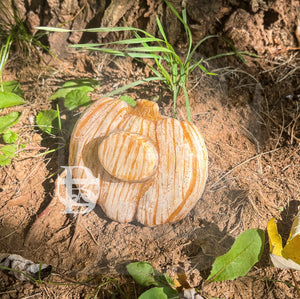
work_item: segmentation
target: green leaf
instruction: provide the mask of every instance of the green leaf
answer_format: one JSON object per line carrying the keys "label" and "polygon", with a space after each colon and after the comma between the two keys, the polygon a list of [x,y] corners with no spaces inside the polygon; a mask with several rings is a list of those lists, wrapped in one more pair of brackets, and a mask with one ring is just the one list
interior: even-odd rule
{"label": "green leaf", "polygon": [[5,145],[0,148],[0,150],[6,157],[10,158],[14,157],[15,153],[17,149],[17,145],[13,144],[11,145]]}
{"label": "green leaf", "polygon": [[7,129],[18,122],[19,118],[21,114],[22,113],[16,112],[12,112],[4,116],[0,117],[0,134],[4,132]]}
{"label": "green leaf", "polygon": [[20,83],[18,81],[12,80],[14,81],[6,81],[2,83],[2,87],[4,92],[11,92],[22,97],[24,96],[24,92],[23,91],[20,87]]}
{"label": "green leaf", "polygon": [[152,285],[157,285],[157,283],[154,278],[155,272],[151,264],[147,262],[133,262],[135,263],[131,263],[126,266],[127,270],[129,273],[137,283],[141,285],[146,287]]}
{"label": "green leaf", "polygon": [[18,138],[18,134],[17,133],[10,130],[6,130],[3,135],[2,137],[4,142],[7,143],[14,143],[16,142]]}
{"label": "green leaf", "polygon": [[175,290],[170,287],[155,287],[148,290],[139,296],[138,299],[179,299],[179,296],[176,290]]}
{"label": "green leaf", "polygon": [[87,94],[87,92],[81,89],[75,89],[71,91],[66,95],[65,100],[64,106],[68,109],[71,110],[73,110],[78,107],[86,105],[90,103],[90,98]]}
{"label": "green leaf", "polygon": [[0,166],[6,166],[10,164],[11,164],[11,159],[6,156],[2,154],[0,154]]}
{"label": "green leaf", "polygon": [[207,282],[217,281],[232,280],[240,276],[246,275],[253,265],[259,261],[263,252],[265,235],[263,230],[257,229],[250,229],[240,234],[235,241],[231,249],[225,254],[216,258],[209,276]]}
{"label": "green leaf", "polygon": [[137,106],[136,105],[136,103],[134,99],[128,95],[122,95],[120,98],[120,100],[124,101],[133,107]]}
{"label": "green leaf", "polygon": [[54,110],[51,109],[51,110],[40,111],[37,116],[36,119],[36,123],[41,130],[49,134],[57,134],[57,133],[59,130],[58,111]]}
{"label": "green leaf", "polygon": [[65,98],[68,93],[73,90],[79,90],[84,91],[87,93],[93,91],[95,87],[99,85],[97,80],[91,79],[75,79],[77,80],[68,81],[64,83],[62,87],[57,90],[49,99],[50,100],[54,100],[58,98]]}
{"label": "green leaf", "polygon": [[0,91],[0,108],[4,108],[13,106],[18,105],[24,104],[25,103],[24,99],[20,97],[20,96],[12,92]]}

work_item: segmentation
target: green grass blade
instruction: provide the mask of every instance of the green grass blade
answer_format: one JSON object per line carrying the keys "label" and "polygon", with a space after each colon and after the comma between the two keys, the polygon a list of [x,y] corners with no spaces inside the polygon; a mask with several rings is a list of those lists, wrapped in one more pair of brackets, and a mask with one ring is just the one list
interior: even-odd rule
{"label": "green grass blade", "polygon": [[224,38],[222,39],[230,46],[237,57],[240,58],[243,63],[248,64],[248,62],[246,60],[240,53],[232,43],[228,40]]}
{"label": "green grass blade", "polygon": [[190,105],[188,93],[185,85],[182,85],[182,87],[184,94],[186,106],[187,114],[187,119],[190,123],[191,119],[191,116]]}
{"label": "green grass blade", "polygon": [[208,36],[207,36],[202,39],[197,43],[193,49],[190,54],[189,60],[190,60],[197,49],[202,43],[208,39],[218,37],[218,35],[210,35]]}
{"label": "green grass blade", "polygon": [[179,86],[181,85],[176,85],[173,91],[173,108],[174,118],[176,118],[177,104],[177,98],[181,87]]}
{"label": "green grass blade", "polygon": [[60,132],[62,132],[61,119],[59,108],[58,104],[56,104],[57,113],[58,119],[58,127]]}
{"label": "green grass blade", "polygon": [[162,56],[156,55],[153,53],[131,52],[127,52],[126,49],[122,50],[118,50],[105,48],[89,47],[88,47],[84,50],[97,51],[109,54],[116,56],[123,57],[130,57],[135,59],[144,58],[149,58],[153,59],[154,57],[152,56],[163,58]]}
{"label": "green grass blade", "polygon": [[192,67],[191,65],[191,70],[192,72],[197,65],[205,74],[209,75],[213,75],[214,76],[218,74],[210,72],[200,63],[204,60],[202,59],[199,61],[198,62],[193,60],[194,64],[195,63]]}
{"label": "green grass blade", "polygon": [[192,34],[187,22],[187,18],[186,9],[183,9],[182,12],[183,19],[184,23],[183,22],[186,31],[187,37],[188,35],[188,40],[189,44],[188,49],[187,57],[191,57],[190,54],[192,47]]}
{"label": "green grass blade", "polygon": [[188,37],[188,52],[187,57],[189,57],[189,54],[191,50],[192,44],[192,34],[190,29],[187,23],[186,10],[187,9],[183,9],[182,14],[183,14],[183,18],[181,18],[177,11],[174,8],[170,3],[169,1],[165,0],[164,0],[167,5],[171,10],[180,22],[183,24]]}
{"label": "green grass blade", "polygon": [[256,58],[261,58],[261,56],[257,55],[258,54],[248,52],[246,51],[239,51],[238,53],[242,54],[240,55],[245,55]]}
{"label": "green grass blade", "polygon": [[166,80],[166,82],[169,88],[172,89],[173,82],[172,81],[171,77],[169,73],[162,65],[163,64],[157,64],[157,66],[161,74]]}
{"label": "green grass blade", "polygon": [[212,56],[208,58],[204,59],[207,61],[208,61],[219,58],[227,56],[230,56],[235,55],[235,52],[227,52],[225,53],[221,53],[214,56]]}
{"label": "green grass blade", "polygon": [[114,95],[129,89],[144,83],[146,82],[155,81],[159,81],[164,80],[164,77],[159,77],[160,76],[156,77],[151,77],[135,81],[131,83],[121,87],[115,90],[104,95],[104,97],[106,97]]}
{"label": "green grass blade", "polygon": [[11,35],[9,35],[5,44],[1,47],[0,58],[0,71],[1,81],[0,83],[2,83],[2,71],[6,63],[8,58],[11,45]]}
{"label": "green grass blade", "polygon": [[159,70],[155,69],[155,68],[148,64],[147,65],[151,70],[157,77],[162,77],[162,75]]}
{"label": "green grass blade", "polygon": [[150,46],[146,47],[137,47],[127,48],[121,51],[125,51],[140,52],[157,52],[168,53],[172,53],[172,51],[164,47],[154,46]]}
{"label": "green grass blade", "polygon": [[178,73],[178,67],[177,63],[174,63],[171,67],[172,79],[173,85],[175,85],[177,81]]}
{"label": "green grass blade", "polygon": [[129,39],[112,42],[104,43],[100,43],[84,44],[70,45],[71,49],[73,47],[98,47],[110,45],[122,45],[137,44],[141,44],[144,46],[143,42],[144,43],[151,42],[162,42],[163,40],[153,37],[148,37],[144,38],[140,37],[139,38]]}
{"label": "green grass blade", "polygon": [[[210,57],[204,60],[206,60],[207,61],[219,58],[226,56],[229,56],[236,55],[236,52],[228,52],[224,53],[221,53],[214,56]],[[260,56],[253,53],[250,53],[246,51],[239,51],[238,53],[241,55],[245,55],[256,58],[260,58]]]}
{"label": "green grass blade", "polygon": [[162,25],[157,15],[156,14],[156,19],[160,33],[161,33],[165,42],[169,42],[167,40],[167,38]]}
{"label": "green grass blade", "polygon": [[130,27],[107,27],[97,28],[77,29],[67,29],[55,27],[39,26],[38,26],[34,29],[41,30],[52,32],[90,32],[94,33],[103,32],[111,32],[130,31],[137,31],[142,33],[149,37],[153,37],[152,35],[145,31],[141,29]]}

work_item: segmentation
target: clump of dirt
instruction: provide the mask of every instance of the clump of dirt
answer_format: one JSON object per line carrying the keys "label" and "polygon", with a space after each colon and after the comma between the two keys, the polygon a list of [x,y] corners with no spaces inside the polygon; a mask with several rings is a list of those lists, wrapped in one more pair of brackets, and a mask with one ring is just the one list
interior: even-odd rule
{"label": "clump of dirt", "polygon": [[[37,112],[52,107],[48,97],[67,80],[83,77],[97,78],[101,86],[90,95],[94,101],[107,92],[145,76],[147,71],[143,65],[126,58],[115,58],[99,53],[69,53],[62,65],[44,56],[45,63],[25,67],[19,72],[9,63],[4,78],[17,78],[25,92],[26,103],[22,108],[22,118],[14,128],[26,146],[9,165],[0,169],[1,194],[0,221],[0,251],[8,253],[16,253],[36,262],[41,261],[54,267],[54,279],[64,283],[68,279],[79,281],[95,276],[96,280],[91,283],[56,287],[50,284],[38,286],[26,282],[21,284],[6,273],[0,274],[3,280],[0,291],[7,298],[35,295],[40,298],[49,296],[82,298],[89,295],[104,279],[102,275],[118,278],[118,285],[113,281],[101,289],[100,298],[109,298],[113,294],[122,296],[118,286],[131,298],[143,291],[128,278],[125,266],[132,261],[147,260],[159,271],[166,272],[173,278],[181,269],[185,272],[191,286],[200,289],[204,298],[212,296],[234,298],[283,298],[295,298],[295,289],[279,281],[292,282],[288,271],[271,268],[266,248],[263,258],[247,277],[228,282],[213,283],[201,288],[215,258],[229,250],[236,236],[248,228],[266,228],[267,221],[273,217],[282,220],[280,228],[287,239],[292,219],[299,204],[300,157],[299,153],[300,124],[299,53],[285,48],[297,46],[294,33],[300,5],[292,1],[285,5],[280,1],[252,1],[228,1],[224,3],[207,1],[200,6],[194,1],[187,1],[187,10],[195,42],[207,35],[218,33],[231,40],[237,49],[263,55],[260,59],[247,57],[248,65],[244,65],[236,58],[225,58],[207,66],[219,76],[209,76],[197,71],[190,80],[189,87],[193,122],[199,129],[205,139],[209,154],[209,177],[204,195],[186,218],[179,222],[151,228],[132,223],[122,224],[109,220],[99,207],[86,214],[64,214],[65,206],[58,200],[55,183],[60,167],[66,165],[68,157],[68,136],[63,139],[44,135],[33,125]],[[96,25],[108,26],[123,25],[122,15],[132,25],[155,31],[153,11],[163,18],[170,40],[179,47],[185,46],[180,23],[170,23],[170,13],[162,2],[142,1],[129,2],[124,6],[118,6],[118,0],[103,4],[85,2],[83,12],[66,25],[72,28]],[[39,18],[41,23],[54,26],[69,19],[79,8],[78,3],[73,7],[53,7],[54,1],[43,1],[45,12],[42,20],[39,6],[26,18],[31,25]],[[153,83],[129,90],[130,96],[157,100],[163,115],[173,116],[170,93],[160,84]],[[49,45],[63,57],[66,52],[67,42],[75,43],[93,38],[100,40],[115,39],[119,36],[58,35],[54,34],[49,37]],[[211,40],[206,48],[200,49],[199,55],[211,56],[228,49],[228,44],[218,40]],[[178,116],[184,120],[186,113],[183,95],[178,101]],[[44,156],[39,154],[62,146],[64,148]],[[74,120],[79,117],[78,111],[68,117]],[[180,1],[170,1],[180,10]],[[19,106],[9,110],[20,110]]]}

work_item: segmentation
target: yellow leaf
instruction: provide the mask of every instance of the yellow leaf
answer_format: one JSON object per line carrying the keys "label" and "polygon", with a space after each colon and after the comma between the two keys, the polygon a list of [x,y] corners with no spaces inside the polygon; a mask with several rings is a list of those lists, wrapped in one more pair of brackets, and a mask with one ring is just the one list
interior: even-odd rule
{"label": "yellow leaf", "polygon": [[300,210],[294,219],[291,230],[289,238],[284,248],[282,246],[282,237],[278,234],[277,225],[274,217],[269,221],[267,225],[267,230],[269,238],[270,250],[270,257],[272,262],[275,267],[289,269],[300,270]]}
{"label": "yellow leaf", "polygon": [[300,235],[300,209],[296,216],[293,222],[290,234],[288,241],[288,242],[294,238],[295,237]]}
{"label": "yellow leaf", "polygon": [[270,252],[274,255],[278,256],[282,256],[282,239],[278,232],[277,227],[277,225],[275,221],[275,218],[273,218],[268,222],[267,227],[267,232],[268,232],[270,248]]}
{"label": "yellow leaf", "polygon": [[300,265],[300,211],[299,211],[294,220],[292,226],[289,238],[286,245],[283,250],[282,252],[282,256],[286,258],[288,258]]}

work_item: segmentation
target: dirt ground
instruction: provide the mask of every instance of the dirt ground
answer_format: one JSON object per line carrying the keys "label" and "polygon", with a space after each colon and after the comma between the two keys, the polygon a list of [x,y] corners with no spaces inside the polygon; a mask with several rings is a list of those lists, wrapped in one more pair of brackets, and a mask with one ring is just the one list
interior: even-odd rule
{"label": "dirt ground", "polygon": [[[56,137],[44,134],[35,126],[35,117],[39,111],[51,108],[55,104],[47,99],[66,81],[78,78],[93,78],[98,80],[100,85],[91,95],[92,101],[123,85],[150,75],[144,65],[126,58],[116,58],[96,52],[79,53],[67,48],[70,43],[124,38],[115,34],[103,36],[67,35],[51,34],[48,39],[52,51],[60,58],[59,62],[44,52],[41,58],[23,62],[17,55],[11,56],[4,73],[4,80],[18,79],[25,94],[26,104],[22,106],[21,120],[13,129],[20,133],[21,142],[26,144],[26,148],[18,154],[11,165],[0,168],[0,252],[18,254],[36,263],[41,262],[53,266],[52,280],[61,284],[21,282],[6,272],[0,272],[0,298],[89,298],[100,284],[98,298],[137,298],[143,291],[127,274],[125,266],[132,261],[149,261],[157,271],[167,272],[172,278],[182,269],[186,274],[190,285],[198,289],[203,298],[296,298],[296,291],[290,284],[294,284],[290,271],[272,268],[268,256],[268,238],[262,259],[245,277],[230,281],[214,283],[203,286],[215,258],[228,251],[236,237],[242,232],[250,228],[266,229],[267,221],[273,217],[278,218],[280,233],[287,239],[293,217],[297,212],[300,201],[300,77],[298,38],[295,33],[300,15],[300,2],[291,0],[209,1],[192,1],[186,1],[189,20],[195,43],[208,34],[218,34],[231,40],[238,50],[259,54],[260,58],[246,57],[248,64],[244,64],[236,57],[221,58],[207,64],[208,70],[217,72],[218,76],[209,76],[198,70],[189,80],[189,90],[193,123],[198,127],[205,140],[209,155],[209,174],[205,192],[189,215],[179,222],[150,228],[135,223],[121,224],[107,218],[98,206],[91,213],[74,215],[62,214],[64,207],[55,194],[55,182],[61,167],[68,164],[68,145],[72,123],[79,117],[79,113],[65,113],[65,135]],[[111,1],[96,9],[91,1],[87,1],[80,14],[67,24],[70,28],[94,27],[98,16],[101,26],[124,25],[123,21],[155,33],[155,13],[163,18],[170,40],[184,56],[184,30],[160,1],[129,1],[124,5],[116,5],[121,1]],[[79,8],[68,11],[54,6],[54,1],[46,1],[47,9],[42,20],[39,7],[33,7],[34,0],[28,9],[34,14],[24,14],[29,28],[37,24],[55,26],[70,19]],[[159,83],[150,83],[126,92],[136,99],[141,98],[158,101],[162,115],[173,116],[171,93]],[[213,39],[201,46],[197,55],[207,57],[231,50],[221,39]],[[178,106],[179,118],[186,119],[185,100],[181,95]],[[20,106],[2,110],[0,115],[13,111],[20,111]],[[180,8],[181,1],[172,1],[173,5]],[[57,150],[46,155],[39,155],[53,149]],[[299,270],[295,277],[300,284]]]}

